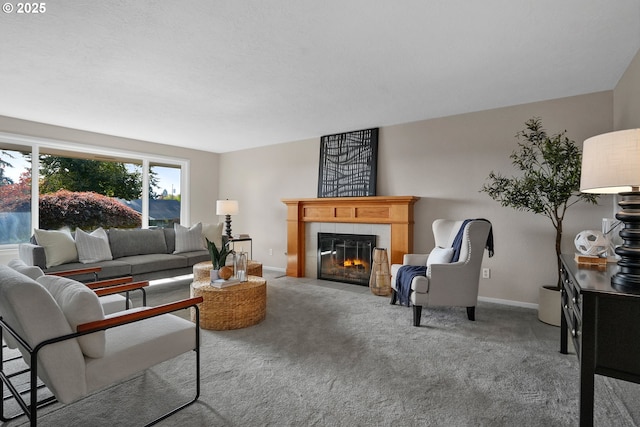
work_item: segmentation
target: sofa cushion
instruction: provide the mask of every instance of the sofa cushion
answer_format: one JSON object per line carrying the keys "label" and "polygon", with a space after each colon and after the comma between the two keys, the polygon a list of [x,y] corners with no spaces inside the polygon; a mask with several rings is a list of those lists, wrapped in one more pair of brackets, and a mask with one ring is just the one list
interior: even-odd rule
{"label": "sofa cushion", "polygon": [[44,272],[39,267],[35,266],[30,266],[20,259],[11,259],[7,265],[16,271],[30,278],[35,280],[39,277],[44,275]]}
{"label": "sofa cushion", "polygon": [[172,228],[163,228],[163,231],[165,236],[165,240],[167,247],[167,253],[171,254],[174,253],[175,249],[175,232],[174,228],[170,227]]}
{"label": "sofa cushion", "polygon": [[[30,266],[20,259],[12,259],[6,264],[15,271],[31,279],[35,280],[39,277],[44,275],[44,273],[39,267],[35,266]],[[3,339],[10,348],[17,348],[18,346],[17,342],[10,334],[6,333],[3,337]]]}
{"label": "sofa cushion", "polygon": [[121,229],[111,228],[108,233],[112,256],[116,259],[127,256],[158,253],[163,254],[167,254],[167,248],[164,233],[162,229]]}
{"label": "sofa cushion", "polygon": [[89,234],[79,228],[76,229],[75,238],[79,261],[84,264],[110,260],[112,260],[112,256],[109,244],[109,239],[105,230],[101,226]]}
{"label": "sofa cushion", "polygon": [[187,260],[185,257],[178,255],[159,253],[157,254],[148,254],[131,256],[122,258],[121,261],[128,263],[131,267],[131,274],[136,275],[165,270],[176,269],[188,267]]}
{"label": "sofa cushion", "polygon": [[107,330],[107,350],[104,357],[99,359],[87,359],[86,376],[88,390],[93,391],[119,381],[147,368],[195,349],[196,345],[196,327],[194,323],[172,314],[165,314]]}
{"label": "sofa cushion", "polygon": [[175,236],[175,249],[173,253],[176,254],[200,250],[204,250],[205,249],[202,232],[202,223],[198,223],[190,228],[185,227],[179,224],[174,224]]}
{"label": "sofa cushion", "polygon": [[[83,264],[79,262],[75,262],[53,267],[49,269],[46,269],[46,274],[61,271],[87,268],[94,267],[99,267],[102,269],[97,274],[98,280],[131,275],[131,268],[128,263],[117,260],[112,260],[110,261],[102,261],[98,263]],[[86,274],[74,275],[73,279],[77,281],[84,282],[94,281],[96,277],[93,273]]]}
{"label": "sofa cushion", "polygon": [[37,244],[43,247],[45,252],[47,268],[79,260],[75,242],[68,227],[60,230],[45,230],[35,229],[34,232]]}
{"label": "sofa cushion", "polygon": [[[203,237],[207,239],[216,245],[216,248],[220,249],[222,246],[222,237],[224,222],[220,222],[216,224],[203,223],[202,227],[202,231]],[[206,242],[205,247],[206,249]]]}
{"label": "sofa cushion", "polygon": [[[22,337],[33,347],[42,341],[72,333],[71,328],[62,311],[52,296],[42,285],[4,265],[0,265],[0,311],[4,320]],[[84,359],[77,340],[71,339],[56,344],[46,346],[40,351],[38,375],[61,402],[67,403],[78,398],[86,393]],[[29,354],[23,351],[22,353],[26,361],[30,363]]]}
{"label": "sofa cushion", "polygon": [[200,251],[184,252],[177,255],[185,258],[188,266],[192,266],[198,263],[207,261],[211,261],[210,255],[208,250],[202,250]]}
{"label": "sofa cushion", "polygon": [[[85,323],[104,319],[104,313],[97,295],[83,284],[68,278],[53,276],[42,276],[36,281],[46,288],[53,297],[64,314],[72,330],[75,331],[78,325]],[[78,337],[77,339],[83,353],[88,357],[99,358],[103,356],[105,349],[105,332],[101,331]]]}

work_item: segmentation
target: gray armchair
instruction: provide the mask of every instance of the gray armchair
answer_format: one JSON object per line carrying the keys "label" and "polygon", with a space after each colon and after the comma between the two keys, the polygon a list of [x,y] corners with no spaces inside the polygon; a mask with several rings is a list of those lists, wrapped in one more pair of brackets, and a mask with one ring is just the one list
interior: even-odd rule
{"label": "gray armchair", "polygon": [[399,269],[404,265],[425,266],[424,275],[417,275],[411,279],[410,285],[409,300],[413,307],[413,326],[419,326],[423,306],[459,306],[466,307],[469,320],[475,320],[475,308],[477,302],[480,272],[485,247],[490,248],[490,257],[492,252],[491,224],[485,220],[473,220],[467,223],[463,231],[458,260],[450,262],[454,251],[452,247],[454,240],[464,221],[438,219],[433,222],[432,226],[436,247],[430,254],[405,254],[402,264],[394,264],[391,268],[392,282],[391,280],[392,291],[391,304],[395,304],[398,299],[402,286],[397,281]]}
{"label": "gray armchair", "polygon": [[[14,340],[30,370],[29,397],[26,401],[17,390],[13,373],[8,372],[3,357],[0,378],[33,426],[37,425],[38,398],[37,385],[40,379],[58,401],[65,404],[73,402],[109,385],[121,382],[131,375],[187,352],[194,351],[195,397],[160,416],[152,424],[171,415],[197,400],[200,392],[199,316],[197,305],[203,298],[192,298],[154,307],[144,307],[105,316],[97,295],[83,284],[67,279],[64,284],[47,275],[40,277],[38,282],[6,266],[0,265],[0,338],[8,335]],[[195,310],[196,323],[191,322],[169,313],[190,307]],[[5,421],[21,415],[6,416],[4,398],[0,411],[0,420]]]}

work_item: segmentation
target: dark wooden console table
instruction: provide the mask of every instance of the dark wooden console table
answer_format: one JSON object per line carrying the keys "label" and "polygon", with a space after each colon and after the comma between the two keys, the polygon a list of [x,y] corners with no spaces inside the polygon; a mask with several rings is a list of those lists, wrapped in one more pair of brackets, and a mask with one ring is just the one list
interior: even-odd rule
{"label": "dark wooden console table", "polygon": [[602,375],[640,384],[640,295],[620,292],[611,287],[610,277],[617,271],[617,264],[609,263],[606,272],[588,268],[579,268],[572,255],[562,255],[562,282],[561,353],[567,354],[568,336],[571,336],[580,364],[580,426],[593,426],[594,382],[595,374]]}

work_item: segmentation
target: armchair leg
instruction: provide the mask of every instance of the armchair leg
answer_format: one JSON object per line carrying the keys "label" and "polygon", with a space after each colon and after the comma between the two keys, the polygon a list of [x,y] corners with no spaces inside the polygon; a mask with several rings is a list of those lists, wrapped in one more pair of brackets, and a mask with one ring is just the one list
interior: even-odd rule
{"label": "armchair leg", "polygon": [[397,301],[397,294],[396,290],[392,288],[392,292],[390,302],[391,305],[395,305]]}
{"label": "armchair leg", "polygon": [[470,306],[472,307],[467,307],[467,311],[468,319],[471,321],[475,321],[475,306]]}
{"label": "armchair leg", "polygon": [[417,326],[416,327],[420,326],[421,315],[422,311],[422,306],[413,305],[413,326]]}

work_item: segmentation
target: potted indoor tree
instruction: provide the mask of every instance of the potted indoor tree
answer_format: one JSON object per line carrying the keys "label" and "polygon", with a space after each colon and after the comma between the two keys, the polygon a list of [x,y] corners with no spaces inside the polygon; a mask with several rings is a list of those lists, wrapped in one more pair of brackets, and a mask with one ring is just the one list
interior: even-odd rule
{"label": "potted indoor tree", "polygon": [[[509,178],[492,171],[481,190],[503,206],[543,215],[549,218],[556,231],[555,246],[557,265],[557,278],[555,286],[543,286],[540,291],[539,312],[539,319],[546,323],[559,324],[560,308],[559,295],[561,262],[560,258],[564,216],[568,208],[580,201],[595,204],[598,196],[594,194],[580,193],[581,152],[576,143],[568,138],[565,131],[549,136],[544,129],[540,118],[535,117],[525,122],[525,129],[517,133],[518,149],[511,154],[512,164],[521,172],[519,176]],[[552,304],[548,312],[543,306],[548,303]]]}

